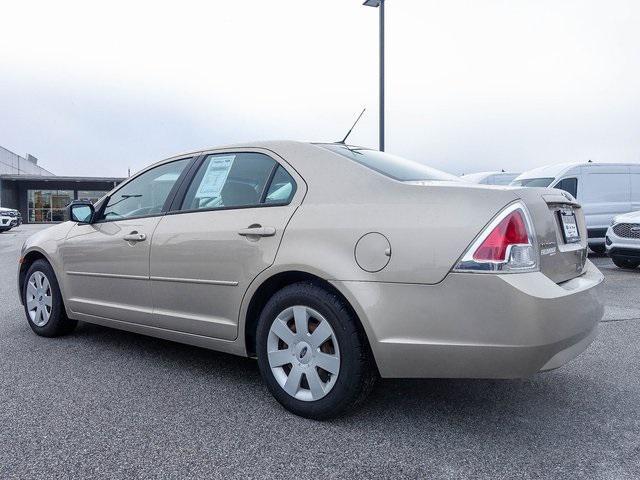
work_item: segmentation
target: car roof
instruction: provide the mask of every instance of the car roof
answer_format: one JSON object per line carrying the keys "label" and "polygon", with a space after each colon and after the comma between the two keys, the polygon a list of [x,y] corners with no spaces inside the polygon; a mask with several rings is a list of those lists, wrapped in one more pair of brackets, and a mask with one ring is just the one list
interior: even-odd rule
{"label": "car roof", "polygon": [[[187,151],[174,155],[167,159],[168,160],[186,156],[199,154],[212,151],[225,150],[230,150],[246,148],[259,148],[276,151],[283,149],[287,149],[298,146],[299,147],[315,145],[323,145],[323,143],[319,143],[287,140],[271,140],[269,141],[261,141],[243,142],[224,145]],[[327,142],[326,144],[331,144]]]}
{"label": "car roof", "polygon": [[[344,145],[339,143],[322,143],[282,140],[275,140],[271,141],[261,141],[238,143],[187,151],[161,160],[149,165],[135,173],[131,178],[135,177],[144,172],[165,163],[202,154],[211,153],[237,152],[245,149],[249,150],[260,149],[271,152],[283,159],[301,174],[305,170],[326,170],[330,158],[343,163],[344,159],[341,155],[322,147],[326,145]],[[360,147],[353,145],[345,145],[347,148],[369,149],[368,147]],[[130,179],[126,179],[124,184]]]}
{"label": "car roof", "polygon": [[229,144],[212,147],[189,150],[174,154],[161,160],[149,164],[144,167],[131,176],[137,176],[138,174],[157,166],[177,159],[194,156],[209,152],[218,151],[246,149],[263,149],[272,151],[276,153],[280,150],[291,148],[296,146],[301,147],[314,145],[314,143],[297,141],[283,140],[274,140],[272,141],[257,141]]}

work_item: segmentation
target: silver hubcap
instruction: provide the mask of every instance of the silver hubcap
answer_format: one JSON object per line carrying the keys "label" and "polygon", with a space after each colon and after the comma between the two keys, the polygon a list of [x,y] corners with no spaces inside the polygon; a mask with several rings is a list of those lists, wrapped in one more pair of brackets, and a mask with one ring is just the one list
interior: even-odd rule
{"label": "silver hubcap", "polygon": [[334,386],[340,370],[340,355],[338,341],[330,324],[323,316],[313,309],[303,306],[292,306],[280,313],[271,326],[267,343],[268,358],[272,373],[280,386],[291,396],[302,401],[315,401],[327,395]]}
{"label": "silver hubcap", "polygon": [[29,277],[26,290],[26,300],[27,310],[31,320],[35,325],[41,327],[47,324],[50,318],[52,309],[52,294],[50,284],[46,276],[41,271],[36,271]]}

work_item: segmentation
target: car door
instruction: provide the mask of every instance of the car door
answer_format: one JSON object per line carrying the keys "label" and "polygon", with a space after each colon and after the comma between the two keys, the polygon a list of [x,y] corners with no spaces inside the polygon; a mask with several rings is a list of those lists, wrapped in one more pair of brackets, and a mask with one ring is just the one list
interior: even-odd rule
{"label": "car door", "polygon": [[281,160],[260,151],[213,153],[203,157],[189,184],[183,190],[172,209],[160,222],[154,235],[151,249],[150,272],[154,310],[154,322],[157,327],[230,340],[237,338],[239,309],[243,296],[252,280],[262,271],[272,264],[287,223],[302,200],[307,187],[295,171]]}
{"label": "car door", "polygon": [[152,313],[151,288],[149,282],[149,264],[150,246],[153,233],[176,191],[179,179],[183,178],[190,159],[180,159],[150,168],[124,184],[110,196],[98,210],[92,224],[76,224],[69,233],[61,248],[67,307],[76,313],[135,323],[149,324]]}

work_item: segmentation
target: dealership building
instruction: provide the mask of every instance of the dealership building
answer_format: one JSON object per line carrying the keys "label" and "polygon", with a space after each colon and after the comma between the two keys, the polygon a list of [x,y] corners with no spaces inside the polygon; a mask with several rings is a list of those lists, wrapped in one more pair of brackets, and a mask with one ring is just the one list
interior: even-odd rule
{"label": "dealership building", "polygon": [[125,178],[58,176],[40,166],[36,158],[28,154],[24,158],[0,146],[0,207],[12,208],[20,211],[24,223],[54,223],[66,220],[66,206],[74,200],[78,199],[89,200],[94,202],[121,182]]}

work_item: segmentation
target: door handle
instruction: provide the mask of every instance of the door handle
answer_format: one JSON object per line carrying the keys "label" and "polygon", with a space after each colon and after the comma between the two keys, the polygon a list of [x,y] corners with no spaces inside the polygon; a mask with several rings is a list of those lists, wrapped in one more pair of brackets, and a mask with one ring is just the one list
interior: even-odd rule
{"label": "door handle", "polygon": [[143,233],[139,233],[136,231],[134,231],[129,234],[125,235],[124,235],[123,239],[126,241],[131,242],[140,242],[146,240],[146,235]]}
{"label": "door handle", "polygon": [[259,225],[255,226],[251,226],[248,228],[242,229],[238,231],[238,234],[242,236],[254,236],[265,237],[274,236],[277,230],[273,227],[263,227]]}

